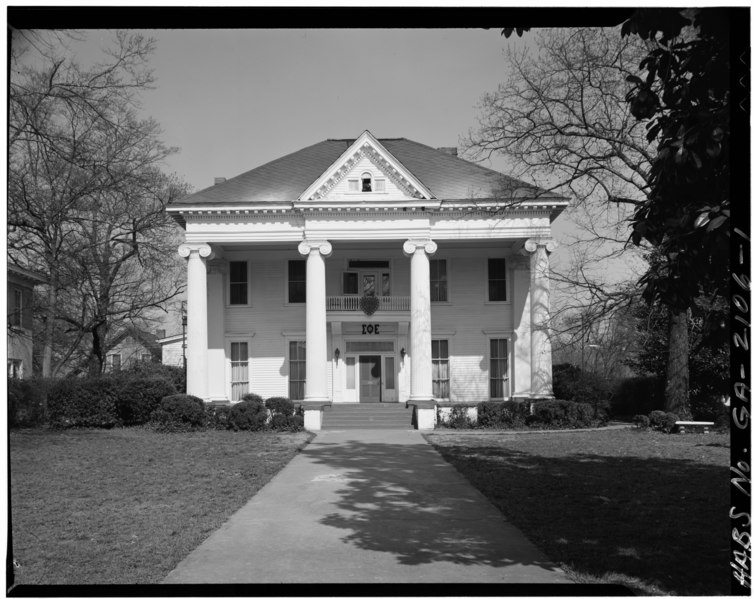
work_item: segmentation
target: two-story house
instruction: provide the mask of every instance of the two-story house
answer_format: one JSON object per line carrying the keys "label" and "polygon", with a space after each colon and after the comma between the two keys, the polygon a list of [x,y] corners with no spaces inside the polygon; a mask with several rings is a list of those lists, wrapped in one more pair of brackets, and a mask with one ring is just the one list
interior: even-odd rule
{"label": "two-story house", "polygon": [[176,201],[167,210],[185,229],[185,242],[178,251],[187,261],[187,391],[208,401],[237,401],[245,392],[303,400],[306,428],[320,429],[324,405],[363,402],[403,402],[415,407],[418,428],[433,428],[437,401],[475,404],[480,401],[551,397],[551,354],[548,324],[549,301],[548,254],[553,248],[550,223],[566,206],[568,200],[457,157],[453,148],[435,149],[404,138],[378,140],[367,131],[356,139],[330,139],[308,147]]}
{"label": "two-story house", "polygon": [[7,276],[7,358],[8,378],[29,378],[32,374],[33,347],[32,322],[32,307],[33,289],[35,285],[46,283],[45,278],[31,271],[12,264],[8,264]]}

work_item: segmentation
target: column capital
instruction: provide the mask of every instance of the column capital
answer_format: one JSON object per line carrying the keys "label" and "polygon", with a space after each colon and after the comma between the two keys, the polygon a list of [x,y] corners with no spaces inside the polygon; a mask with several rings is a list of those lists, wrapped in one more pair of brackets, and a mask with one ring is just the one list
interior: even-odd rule
{"label": "column capital", "polygon": [[183,243],[178,248],[178,252],[181,257],[188,259],[192,252],[197,252],[200,258],[208,259],[214,257],[212,247],[205,243]]}
{"label": "column capital", "polygon": [[429,239],[409,239],[403,243],[403,251],[406,256],[410,256],[414,254],[417,249],[423,249],[426,255],[433,255],[437,250],[437,244],[433,241]]}
{"label": "column capital", "polygon": [[305,256],[309,255],[312,250],[316,250],[324,257],[329,256],[332,252],[332,246],[327,240],[305,240],[298,244],[298,250],[301,255]]}
{"label": "column capital", "polygon": [[540,247],[544,247],[548,253],[552,253],[558,246],[557,242],[551,238],[529,238],[525,243],[520,253],[523,255],[533,254]]}

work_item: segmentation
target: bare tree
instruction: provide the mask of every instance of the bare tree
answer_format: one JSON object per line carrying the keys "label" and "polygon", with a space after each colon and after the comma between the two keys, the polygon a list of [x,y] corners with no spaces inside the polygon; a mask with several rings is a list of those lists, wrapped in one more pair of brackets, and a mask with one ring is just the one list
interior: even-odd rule
{"label": "bare tree", "polygon": [[482,97],[479,125],[466,139],[467,150],[478,160],[501,154],[512,165],[512,174],[548,190],[571,197],[568,213],[576,228],[565,240],[569,260],[554,258],[551,278],[561,304],[553,307],[552,321],[554,333],[561,336],[560,345],[582,346],[593,329],[641,298],[636,282],[646,269],[645,255],[651,247],[627,245],[631,233],[630,222],[636,207],[646,202],[653,147],[647,140],[645,130],[630,113],[625,97],[631,86],[625,79],[633,74],[646,51],[645,43],[635,38],[622,38],[618,29],[580,28],[543,30],[533,34],[525,48],[507,51],[508,78],[497,90]]}
{"label": "bare tree", "polygon": [[[53,376],[58,366],[79,351],[88,335],[92,340],[91,354],[99,356],[104,338],[97,332],[123,319],[136,317],[143,309],[175,296],[175,286],[149,285],[150,271],[165,264],[160,255],[171,255],[170,221],[163,211],[165,201],[182,187],[158,172],[162,160],[174,151],[159,142],[160,129],[152,120],[139,120],[135,111],[138,91],[152,84],[152,74],[146,67],[154,42],[140,36],[117,32],[113,46],[105,50],[106,61],[84,69],[61,50],[60,35],[55,40],[33,32],[14,32],[9,107],[9,167],[8,238],[10,259],[45,273],[50,283],[41,294],[44,300],[42,341],[44,345],[42,375]],[[133,285],[142,278],[143,287]]]}

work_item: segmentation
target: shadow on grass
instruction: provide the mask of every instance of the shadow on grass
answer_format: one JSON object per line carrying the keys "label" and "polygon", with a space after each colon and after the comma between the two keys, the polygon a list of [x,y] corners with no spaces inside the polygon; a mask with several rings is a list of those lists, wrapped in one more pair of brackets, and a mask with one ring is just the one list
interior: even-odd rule
{"label": "shadow on grass", "polygon": [[647,592],[705,595],[730,595],[729,576],[730,525],[727,516],[729,501],[727,469],[688,460],[609,456],[580,453],[559,457],[543,456],[498,446],[468,446],[448,443],[436,449],[502,510],[504,514],[555,561],[568,565],[575,573],[603,580],[634,578],[634,588]]}
{"label": "shadow on grass", "polygon": [[[347,531],[344,539],[359,549],[392,553],[401,565],[416,565],[444,562],[460,565],[502,567],[516,564],[553,570],[553,564],[543,560],[543,556],[514,529],[504,524],[497,511],[486,502],[481,502],[478,493],[454,472],[448,477],[448,466],[431,446],[422,444],[410,445],[359,442],[355,440],[336,444],[318,443],[307,447],[305,454],[308,458],[345,472],[333,477],[346,485],[338,490],[337,510],[324,516],[321,523]],[[502,576],[494,582],[505,582]]]}

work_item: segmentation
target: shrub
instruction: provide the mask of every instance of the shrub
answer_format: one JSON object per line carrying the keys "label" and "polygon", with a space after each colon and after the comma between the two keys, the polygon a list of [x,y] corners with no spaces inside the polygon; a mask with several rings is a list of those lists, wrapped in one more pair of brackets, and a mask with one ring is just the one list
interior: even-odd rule
{"label": "shrub", "polygon": [[63,427],[93,427],[110,428],[121,424],[117,409],[117,400],[125,380],[123,376],[111,375],[84,379],[73,378],[60,380],[53,385],[48,395],[48,412],[51,425]]}
{"label": "shrub", "polygon": [[558,428],[586,428],[601,425],[604,420],[595,407],[587,403],[562,400],[546,400],[534,403],[534,413],[526,418],[527,425],[532,427],[549,429]]}
{"label": "shrub", "polygon": [[163,432],[180,432],[199,429],[205,425],[206,415],[204,403],[200,398],[191,395],[181,394],[175,394],[163,398],[158,407],[152,414],[151,420],[155,425],[156,429]]}
{"label": "shrub", "polygon": [[293,401],[285,397],[272,397],[267,399],[265,403],[267,409],[272,413],[273,417],[276,415],[282,415],[286,417],[294,416],[294,405]]}
{"label": "shrub", "polygon": [[509,401],[505,402],[482,402],[477,405],[477,426],[481,428],[522,428],[525,424],[526,418],[529,414],[529,409],[527,404],[523,402]]}
{"label": "shrub", "polygon": [[218,405],[206,406],[207,416],[207,425],[212,428],[219,430],[224,430],[229,428],[229,416],[231,407],[229,405],[222,404]]}
{"label": "shrub", "polygon": [[650,424],[649,418],[645,415],[635,415],[633,421],[636,428],[641,429],[645,429],[649,428]]}
{"label": "shrub", "polygon": [[38,426],[46,422],[46,397],[49,387],[53,381],[42,379],[8,379],[8,421],[10,427],[25,427]]}
{"label": "shrub", "polygon": [[660,429],[665,419],[666,413],[661,410],[654,410],[649,413],[648,419],[649,417],[650,426],[655,429]]}
{"label": "shrub", "polygon": [[264,399],[260,396],[256,394],[252,393],[247,393],[241,397],[241,401],[254,403],[258,403],[264,406]]}
{"label": "shrub", "polygon": [[143,378],[163,378],[171,381],[175,389],[174,393],[185,393],[186,387],[185,372],[183,368],[176,366],[167,365],[157,362],[150,362],[140,361],[134,363],[124,372],[129,375],[136,375]]}
{"label": "shrub", "polygon": [[264,429],[267,419],[267,411],[260,397],[258,402],[254,399],[250,400],[243,400],[233,405],[230,409],[228,420],[229,427],[233,430],[237,431],[242,430],[248,430],[255,431]]}
{"label": "shrub", "polygon": [[444,424],[449,428],[462,429],[474,428],[474,423],[468,415],[467,408],[466,406],[453,406],[447,419]]}
{"label": "shrub", "polygon": [[571,364],[559,364],[553,366],[553,392],[557,399],[589,404],[608,412],[614,393],[615,384],[594,373],[586,372]]}
{"label": "shrub", "polygon": [[664,384],[660,378],[653,376],[646,376],[622,379],[617,383],[611,403],[611,415],[630,416],[636,414],[647,414],[654,410],[660,410],[664,405]]}
{"label": "shrub", "polygon": [[158,378],[134,378],[125,383],[120,392],[116,404],[118,416],[124,425],[136,425],[148,422],[153,411],[159,406],[162,399],[167,396],[175,395],[177,391],[173,383],[167,379],[160,377]]}

